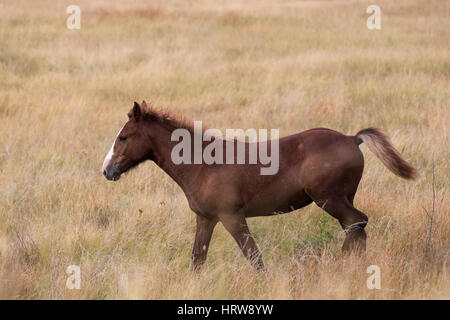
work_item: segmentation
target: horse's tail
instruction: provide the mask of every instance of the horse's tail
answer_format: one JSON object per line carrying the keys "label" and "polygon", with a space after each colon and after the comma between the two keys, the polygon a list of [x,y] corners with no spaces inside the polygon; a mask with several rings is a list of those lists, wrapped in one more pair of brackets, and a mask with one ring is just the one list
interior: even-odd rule
{"label": "horse's tail", "polygon": [[378,128],[367,128],[360,131],[356,134],[356,141],[358,145],[363,142],[367,145],[368,149],[374,153],[388,169],[398,176],[407,179],[416,179],[419,175],[416,169],[404,160],[399,153],[390,142],[388,137]]}

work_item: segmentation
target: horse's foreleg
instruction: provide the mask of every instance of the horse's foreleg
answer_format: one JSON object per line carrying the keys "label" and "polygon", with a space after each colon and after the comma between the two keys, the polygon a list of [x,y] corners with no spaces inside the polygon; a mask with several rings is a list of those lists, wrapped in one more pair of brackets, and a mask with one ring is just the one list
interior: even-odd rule
{"label": "horse's foreleg", "polygon": [[205,261],[207,256],[209,245],[214,228],[217,223],[217,219],[210,219],[197,215],[197,220],[196,233],[194,245],[192,252],[192,270],[198,270]]}
{"label": "horse's foreleg", "polygon": [[245,217],[241,215],[226,214],[220,216],[220,220],[224,226],[227,231],[231,234],[238,244],[246,258],[249,259],[253,267],[254,267],[258,270],[264,270],[264,264],[260,253],[258,249],[254,239],[249,230]]}

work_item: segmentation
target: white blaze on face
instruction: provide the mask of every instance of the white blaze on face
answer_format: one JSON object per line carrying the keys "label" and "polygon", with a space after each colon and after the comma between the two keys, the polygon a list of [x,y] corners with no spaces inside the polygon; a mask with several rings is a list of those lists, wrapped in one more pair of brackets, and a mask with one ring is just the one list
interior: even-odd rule
{"label": "white blaze on face", "polygon": [[102,168],[102,173],[104,172],[110,161],[113,155],[114,151],[115,142],[120,134],[123,128],[123,126],[119,131],[115,138],[109,151],[104,160]]}

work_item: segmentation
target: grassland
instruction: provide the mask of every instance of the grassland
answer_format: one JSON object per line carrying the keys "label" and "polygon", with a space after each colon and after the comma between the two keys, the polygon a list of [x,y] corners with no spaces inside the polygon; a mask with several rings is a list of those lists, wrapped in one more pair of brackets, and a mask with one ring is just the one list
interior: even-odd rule
{"label": "grassland", "polygon": [[[49,1],[0,0],[0,298],[17,299],[170,299],[390,299],[450,299],[449,271],[450,228],[448,192],[449,171],[450,75],[450,2],[438,0],[375,0],[381,9],[382,29],[374,32],[366,28],[366,7],[374,1],[127,1],[76,1],[82,11],[81,30],[66,29],[66,7],[74,1]],[[406,159],[419,169],[422,178],[413,183],[395,177],[362,145],[367,165],[354,205],[369,215],[367,256],[341,256],[340,249],[344,236],[337,222],[315,205],[281,216],[249,219],[249,225],[262,251],[268,270],[265,274],[254,273],[235,243],[220,224],[216,229],[203,273],[192,275],[189,268],[196,221],[180,189],[154,163],[145,163],[115,183],[107,182],[100,173],[102,161],[134,100],[144,99],[217,128],[279,128],[281,136],[315,127],[329,127],[351,135],[372,124],[385,130]],[[80,265],[82,274],[81,290],[67,290],[65,269],[70,265]],[[381,272],[381,290],[369,290],[366,285],[368,265],[379,265]]]}

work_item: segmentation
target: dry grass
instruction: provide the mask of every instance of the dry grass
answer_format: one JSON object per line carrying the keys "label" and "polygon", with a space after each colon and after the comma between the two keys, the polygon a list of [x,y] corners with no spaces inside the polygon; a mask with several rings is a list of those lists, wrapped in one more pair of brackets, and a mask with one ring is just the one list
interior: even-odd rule
{"label": "dry grass", "polygon": [[[82,9],[82,29],[74,32],[65,28],[66,8],[72,1],[35,1],[3,0],[0,9],[0,298],[23,299],[210,298],[337,299],[449,299],[449,241],[450,235],[448,191],[449,171],[450,25],[448,0],[398,1],[376,0],[382,11],[382,31],[367,31],[365,9],[373,2],[359,1],[151,1],[77,1]],[[248,220],[269,270],[264,276],[253,272],[221,224],[216,228],[204,273],[193,275],[188,271],[196,221],[180,189],[153,163],[145,163],[116,183],[106,182],[99,169],[112,140],[134,100],[148,99],[217,128],[280,128],[281,136],[314,127],[329,127],[351,135],[372,124],[384,128],[406,159],[410,160],[423,175],[416,183],[402,180],[389,173],[363,145],[367,168],[354,203],[369,216],[367,258],[339,256],[343,235],[336,221],[314,205],[287,215]],[[65,269],[72,264],[82,267],[81,290],[67,290]],[[373,264],[381,267],[382,290],[368,290],[366,268]],[[435,167],[435,215],[431,233],[427,213],[432,209],[432,163]]]}

